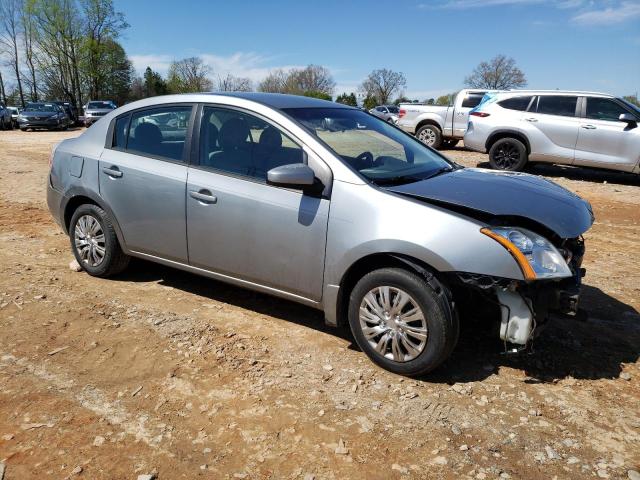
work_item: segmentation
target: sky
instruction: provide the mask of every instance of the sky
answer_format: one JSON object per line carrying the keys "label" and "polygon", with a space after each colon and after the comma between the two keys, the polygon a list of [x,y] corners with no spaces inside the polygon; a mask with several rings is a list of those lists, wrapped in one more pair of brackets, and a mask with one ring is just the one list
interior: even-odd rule
{"label": "sky", "polygon": [[527,77],[529,88],[591,90],[623,95],[635,94],[640,91],[640,0],[325,0],[321,1],[303,0],[114,0],[116,9],[123,12],[130,26],[120,40],[139,73],[149,66],[165,75],[171,60],[199,55],[214,69],[214,76],[230,73],[258,81],[274,69],[320,64],[329,68],[337,84],[335,94],[354,91],[370,71],[379,68],[387,68],[404,73],[407,79],[406,96],[423,100],[463,88],[464,79],[479,62],[503,54],[514,58]]}
{"label": "sky", "polygon": [[603,91],[619,95],[634,94],[640,90],[640,0],[340,0],[307,1],[299,0],[243,1],[223,0],[183,0],[176,9],[176,0],[115,0],[116,8],[124,13],[130,26],[121,39],[136,68],[141,71],[147,66],[165,73],[171,60],[199,54],[214,70],[214,75],[230,73],[259,80],[274,68],[319,64],[329,67],[337,84],[336,93],[354,91],[370,71],[379,68],[388,68],[405,73],[407,81],[406,96],[423,100],[463,88],[464,79],[479,62],[501,54],[513,57],[526,75],[529,88]]}

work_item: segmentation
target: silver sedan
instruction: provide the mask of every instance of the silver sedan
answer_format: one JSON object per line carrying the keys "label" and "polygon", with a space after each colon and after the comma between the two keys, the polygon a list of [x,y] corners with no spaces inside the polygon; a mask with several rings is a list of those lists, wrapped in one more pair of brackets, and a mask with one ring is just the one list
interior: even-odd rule
{"label": "silver sedan", "polygon": [[53,215],[70,238],[71,249],[82,269],[92,276],[107,277],[122,272],[134,256],[297,302],[322,310],[329,326],[349,325],[359,347],[378,365],[402,375],[419,375],[433,370],[450,355],[458,339],[459,325],[486,309],[505,344],[527,345],[539,325],[555,314],[576,314],[584,249],[582,235],[594,222],[589,203],[551,182],[533,176],[462,168],[395,127],[356,108],[310,98],[276,94],[240,93],[236,94],[190,94],[145,99],[114,110],[78,137],[61,142],[54,150],[48,184],[48,204]]}

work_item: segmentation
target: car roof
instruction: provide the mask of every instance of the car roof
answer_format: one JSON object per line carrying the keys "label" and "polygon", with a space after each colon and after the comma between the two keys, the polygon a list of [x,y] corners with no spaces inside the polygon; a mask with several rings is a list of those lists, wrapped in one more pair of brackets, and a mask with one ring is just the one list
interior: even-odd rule
{"label": "car roof", "polygon": [[303,108],[353,108],[353,107],[331,101],[318,99],[317,98],[295,95],[275,93],[253,92],[209,92],[210,95],[224,96],[241,98],[263,104],[276,109]]}
{"label": "car roof", "polygon": [[500,94],[517,94],[521,93],[525,94],[556,95],[568,95],[566,94],[575,95],[586,95],[607,97],[614,98],[615,96],[610,94],[599,92],[588,91],[572,90],[536,90],[516,89],[497,93]]}

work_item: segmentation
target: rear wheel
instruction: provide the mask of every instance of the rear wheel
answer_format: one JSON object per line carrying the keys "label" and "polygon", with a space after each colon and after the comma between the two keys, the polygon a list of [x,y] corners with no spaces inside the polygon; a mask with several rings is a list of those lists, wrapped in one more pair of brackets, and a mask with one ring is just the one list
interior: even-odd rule
{"label": "rear wheel", "polygon": [[427,280],[416,274],[399,268],[385,268],[368,273],[358,282],[351,293],[349,307],[349,323],[355,339],[360,347],[374,363],[394,373],[412,376],[426,374],[440,365],[451,353],[457,341],[458,333],[458,318],[451,309],[445,287],[434,277]]}
{"label": "rear wheel", "polygon": [[416,138],[428,146],[437,149],[441,147],[442,141],[442,134],[440,130],[437,126],[428,124],[430,125],[425,125],[419,128],[416,133]]}
{"label": "rear wheel", "polygon": [[502,138],[493,144],[489,151],[489,163],[493,169],[512,171],[522,171],[528,160],[527,150],[525,146],[521,141],[514,138]]}
{"label": "rear wheel", "polygon": [[72,250],[80,266],[90,275],[98,277],[107,277],[119,273],[125,269],[129,262],[129,258],[121,249],[111,220],[106,212],[98,206],[91,204],[84,204],[77,208],[72,217],[69,228],[69,232]]}

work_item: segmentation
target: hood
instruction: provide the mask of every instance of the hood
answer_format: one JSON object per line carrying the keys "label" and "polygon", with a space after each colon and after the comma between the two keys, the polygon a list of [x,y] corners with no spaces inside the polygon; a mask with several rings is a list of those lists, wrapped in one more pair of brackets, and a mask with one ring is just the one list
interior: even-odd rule
{"label": "hood", "polygon": [[574,238],[588,230],[594,221],[591,205],[585,200],[555,183],[538,176],[515,172],[508,172],[471,168],[464,168],[411,184],[388,187],[390,191],[440,203],[462,207],[497,216],[510,217],[520,217],[534,221],[553,231],[561,238]]}
{"label": "hood", "polygon": [[115,109],[86,109],[85,113],[109,113],[113,111]]}
{"label": "hood", "polygon": [[21,115],[27,117],[41,117],[45,118],[47,117],[51,117],[61,112],[40,111],[33,111],[25,110],[23,111],[22,111]]}

